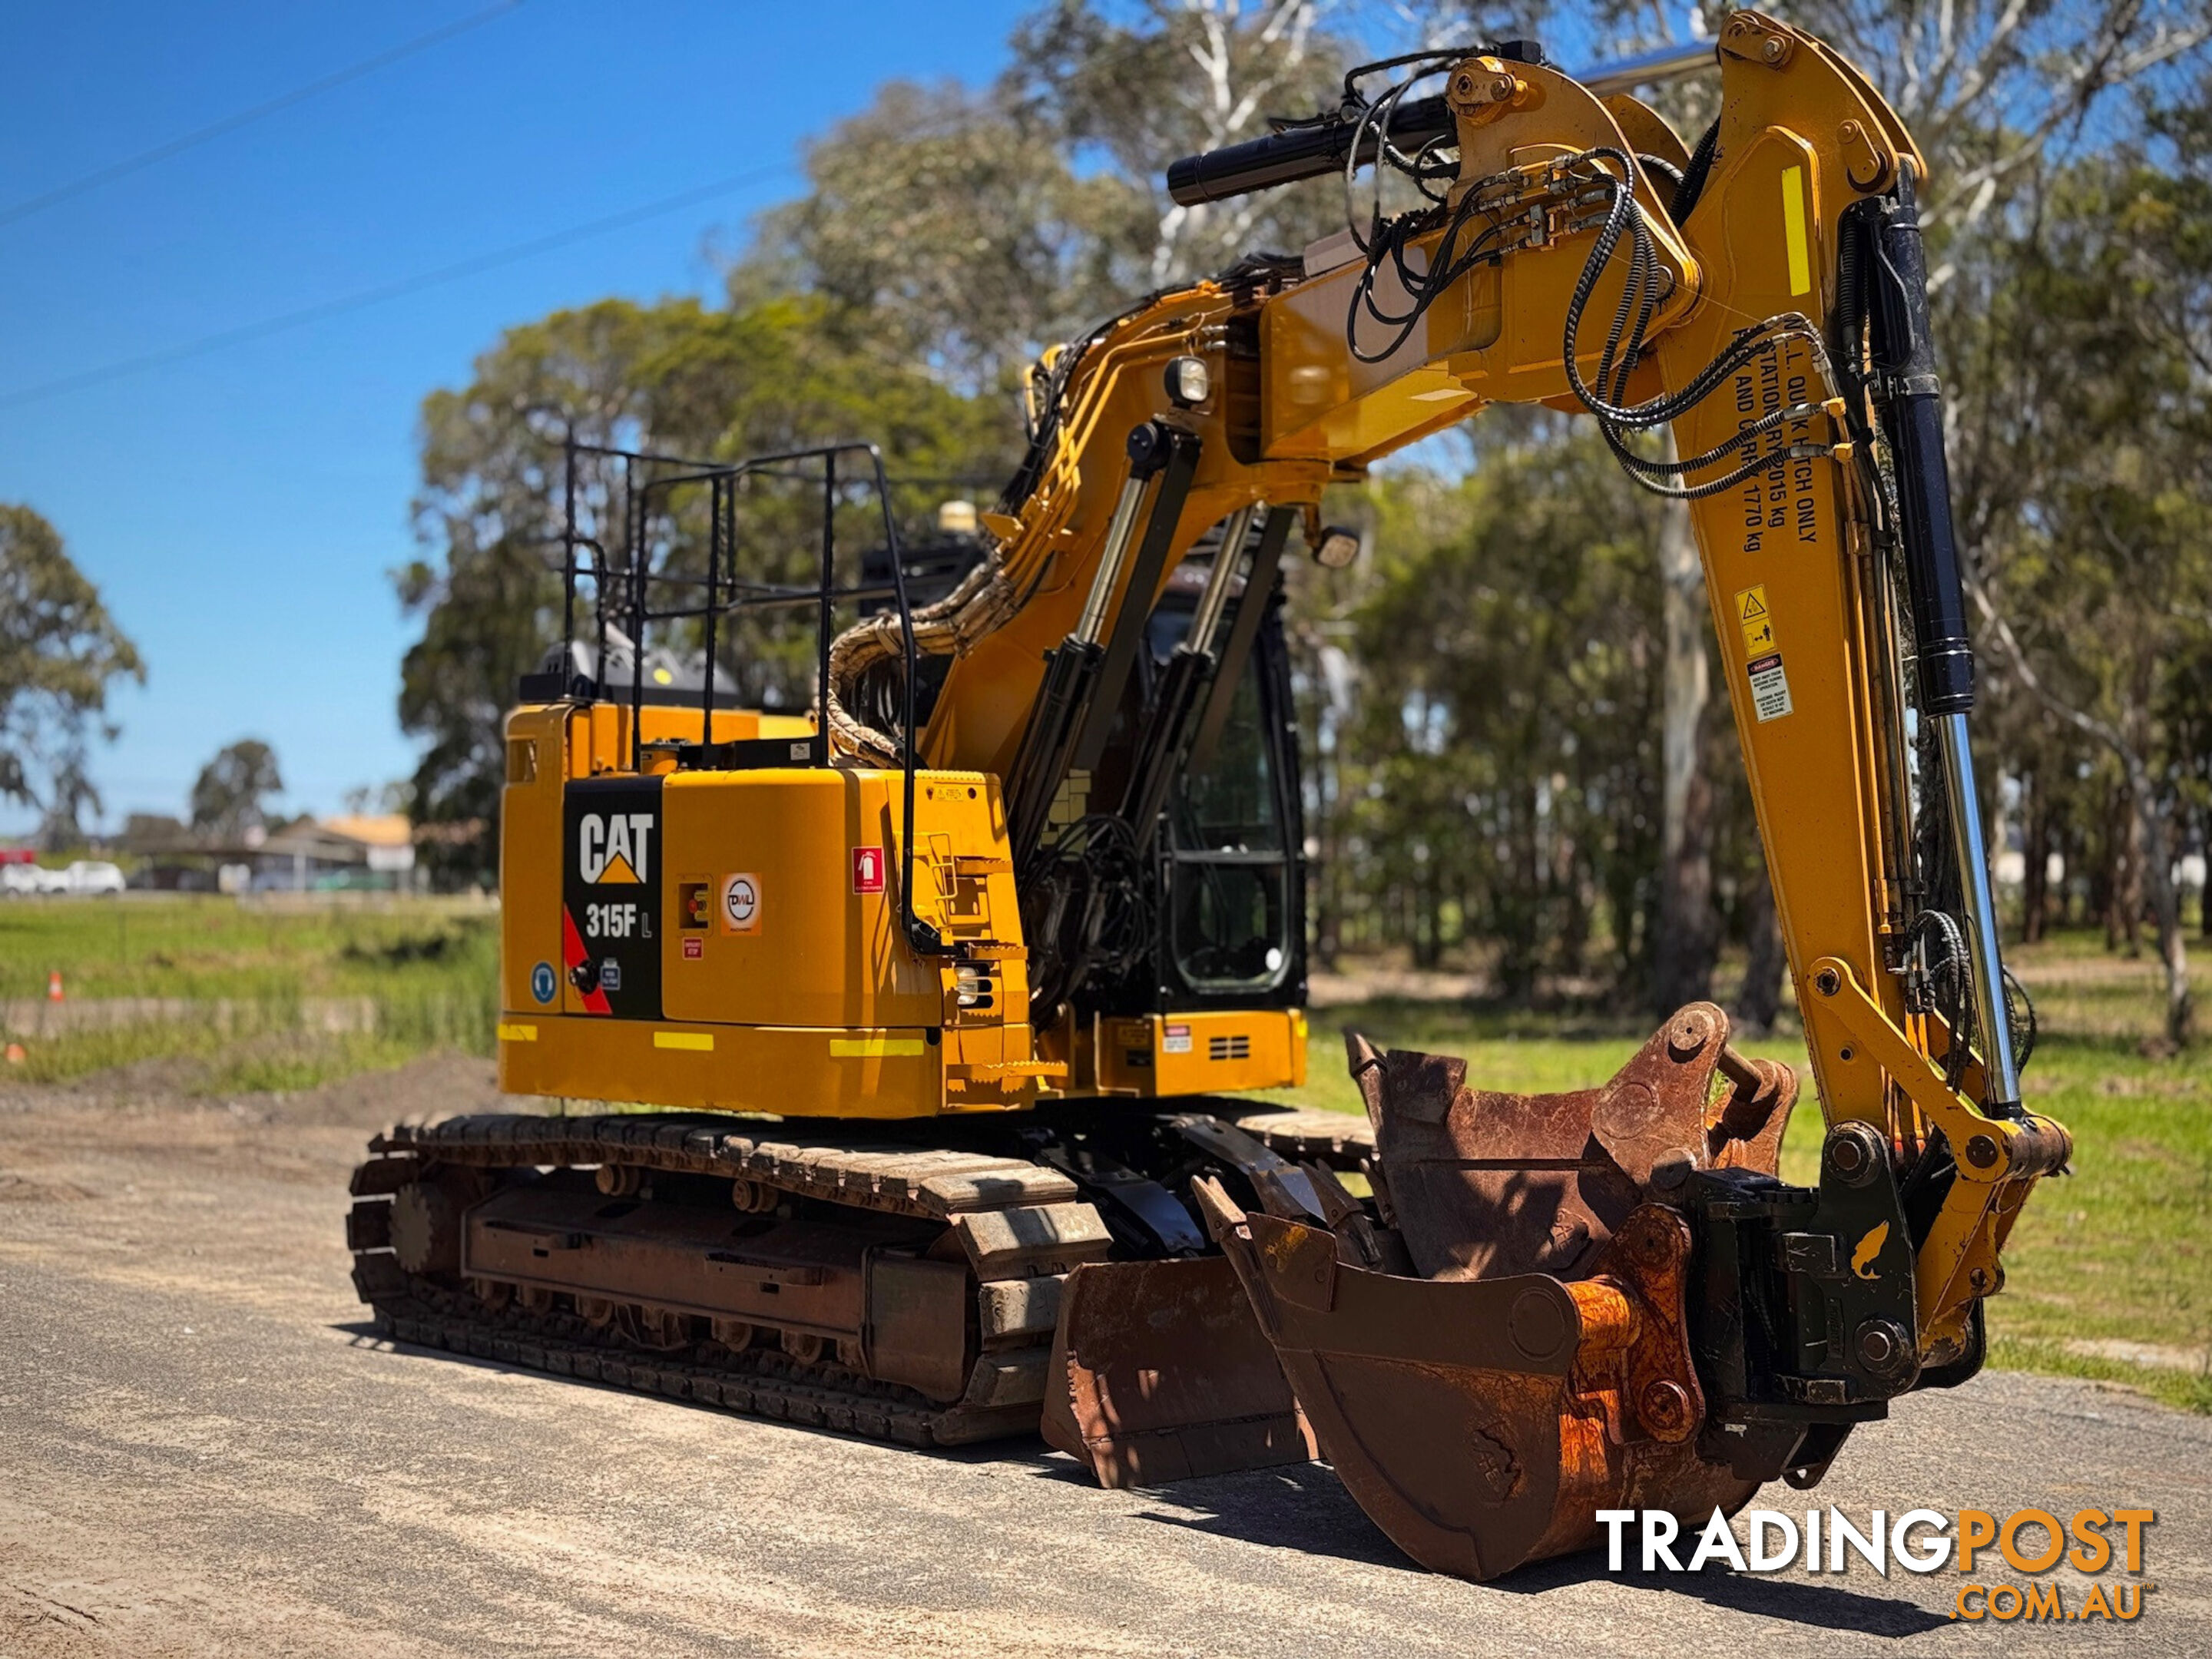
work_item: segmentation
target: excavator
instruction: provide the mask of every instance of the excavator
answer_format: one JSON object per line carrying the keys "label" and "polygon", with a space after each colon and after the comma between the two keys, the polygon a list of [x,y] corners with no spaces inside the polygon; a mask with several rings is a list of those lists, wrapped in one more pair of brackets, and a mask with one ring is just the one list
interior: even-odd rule
{"label": "excavator", "polygon": [[[1039,1433],[1114,1486],[1322,1458],[1382,1531],[1425,1567],[1483,1581],[1593,1543],[1600,1510],[1735,1510],[1769,1480],[1808,1488],[1898,1398],[1975,1375],[2007,1237],[2036,1181],[2067,1167],[2069,1135],[2021,1099],[2030,1016],[2002,964],[1968,726],[1975,695],[1918,213],[1928,165],[1864,73],[1808,33],[1745,9],[1698,47],[1718,115],[1688,144],[1635,92],[1680,61],[1570,76],[1526,40],[1418,54],[1353,70],[1338,107],[1171,167],[1168,190],[1186,204],[1340,177],[1346,231],[1146,298],[1032,368],[1020,469],[971,532],[902,544],[878,452],[844,443],[729,462],[568,443],[556,515],[564,634],[505,721],[498,1078],[520,1109],[394,1126],[354,1173],[348,1231],[358,1291],[390,1339],[923,1448]],[[1271,1103],[1305,1085],[1304,842],[1281,576],[1293,532],[1328,567],[1361,551],[1321,503],[1390,453],[1505,404],[1589,418],[1638,484],[1687,504],[1823,1120],[1812,1185],[1779,1172],[1797,1069],[1739,1053],[1720,1007],[1686,1006],[1604,1086],[1541,1096],[1487,1090],[1467,1060],[1347,1041],[1365,1118]]]}

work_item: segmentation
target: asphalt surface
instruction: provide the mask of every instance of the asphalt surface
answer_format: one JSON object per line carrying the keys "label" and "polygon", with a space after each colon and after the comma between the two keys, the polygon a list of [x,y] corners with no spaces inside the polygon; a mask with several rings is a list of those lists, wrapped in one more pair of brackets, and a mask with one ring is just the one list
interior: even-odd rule
{"label": "asphalt surface", "polygon": [[[1488,1587],[1424,1574],[1401,1559],[1321,1466],[1212,1479],[1146,1492],[1102,1492],[1036,1441],[927,1455],[379,1342],[361,1321],[341,1243],[344,1173],[368,1129],[392,1115],[471,1108],[489,1097],[485,1068],[447,1060],[289,1100],[190,1101],[155,1072],[46,1091],[0,1086],[0,1655],[578,1654],[1450,1656],[1535,1653],[1957,1654],[2012,1649],[2168,1655],[2212,1653],[2212,1424],[2093,1384],[1991,1373],[1954,1394],[1911,1398],[1890,1423],[1860,1431],[1817,1497],[1863,1520],[1868,1509],[2150,1508],[2142,1613],[2134,1622],[2041,1626],[1954,1620],[1959,1574],[1614,1575],[1595,1554],[1541,1565]],[[1808,1498],[1775,1487],[1759,1502],[1802,1513]],[[2069,1607],[2081,1606],[2089,1582],[2061,1570]]]}

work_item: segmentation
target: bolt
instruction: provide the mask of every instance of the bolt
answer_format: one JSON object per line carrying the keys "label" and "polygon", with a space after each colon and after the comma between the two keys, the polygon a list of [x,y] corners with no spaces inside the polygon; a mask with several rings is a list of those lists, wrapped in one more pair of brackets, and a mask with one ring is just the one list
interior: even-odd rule
{"label": "bolt", "polygon": [[[1655,1216],[1648,1218],[1634,1230],[1628,1241],[1632,1255],[1644,1266],[1655,1267],[1665,1265],[1669,1254],[1668,1230]],[[1682,1159],[1674,1166],[1686,1174],[1688,1166],[1686,1159]],[[1679,1184],[1680,1177],[1679,1174],[1672,1184]]]}
{"label": "bolt", "polygon": [[1689,1011],[1680,1015],[1668,1031],[1668,1042],[1670,1051],[1677,1059],[1686,1060],[1699,1053],[1711,1039],[1711,1020],[1700,1011]]}
{"label": "bolt", "polygon": [[1784,42],[1778,38],[1770,38],[1763,46],[1763,56],[1769,64],[1779,63],[1785,49]]}
{"label": "bolt", "polygon": [[1840,975],[1834,969],[1824,969],[1816,975],[1814,984],[1819,994],[1824,996],[1833,996],[1839,991],[1841,985]]}
{"label": "bolt", "polygon": [[1501,101],[1512,98],[1516,90],[1516,82],[1509,76],[1501,76],[1493,82],[1492,90],[1493,98]]}
{"label": "bolt", "polygon": [[1969,1284],[1977,1295],[1984,1295],[1987,1293],[1990,1282],[1990,1276],[1986,1269],[1978,1267],[1972,1270],[1969,1275]]}
{"label": "bolt", "polygon": [[1977,1169],[1986,1170],[1992,1167],[1997,1163],[2000,1155],[1997,1142],[1987,1134],[1976,1134],[1969,1139],[1966,1151],[1967,1161]]}
{"label": "bolt", "polygon": [[1847,143],[1857,142],[1861,136],[1861,127],[1856,120],[1846,120],[1839,128],[1839,139]]}
{"label": "bolt", "polygon": [[1854,1345],[1857,1359],[1869,1375],[1892,1382],[1911,1371],[1914,1358],[1910,1334],[1897,1322],[1885,1319],[1869,1319],[1858,1327]]}
{"label": "bolt", "polygon": [[1887,1147],[1879,1133],[1870,1125],[1854,1121],[1840,1124],[1829,1134],[1825,1149],[1826,1166],[1832,1174],[1848,1186],[1859,1187],[1869,1182],[1886,1158]]}
{"label": "bolt", "polygon": [[1665,1436],[1679,1433],[1688,1427],[1692,1407],[1687,1391],[1677,1382],[1664,1379],[1653,1382],[1644,1391],[1640,1404],[1640,1414],[1647,1428],[1656,1435]]}
{"label": "bolt", "polygon": [[1680,1149],[1675,1149],[1654,1160],[1650,1175],[1650,1186],[1656,1190],[1671,1191],[1682,1187],[1693,1166],[1693,1159],[1688,1152]]}

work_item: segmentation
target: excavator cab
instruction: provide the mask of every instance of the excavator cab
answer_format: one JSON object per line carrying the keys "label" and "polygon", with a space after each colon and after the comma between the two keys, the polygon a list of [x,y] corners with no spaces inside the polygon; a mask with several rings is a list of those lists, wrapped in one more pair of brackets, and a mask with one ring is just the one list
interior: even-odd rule
{"label": "excavator cab", "polygon": [[[1297,1007],[1304,1000],[1304,826],[1288,653],[1279,616],[1279,596],[1268,596],[1249,653],[1225,696],[1218,734],[1194,752],[1170,799],[1159,848],[1161,931],[1156,957],[1157,980],[1170,1007]],[[1164,670],[1187,636],[1196,585],[1185,579],[1172,584],[1154,613],[1149,641],[1155,670]]]}

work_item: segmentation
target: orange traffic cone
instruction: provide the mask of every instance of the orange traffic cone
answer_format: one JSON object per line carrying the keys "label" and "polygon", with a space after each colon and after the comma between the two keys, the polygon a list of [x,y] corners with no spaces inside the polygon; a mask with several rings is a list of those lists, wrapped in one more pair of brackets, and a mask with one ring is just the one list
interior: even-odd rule
{"label": "orange traffic cone", "polygon": [[50,972],[47,1000],[54,1003],[64,1000],[63,977],[59,970],[53,970]]}

